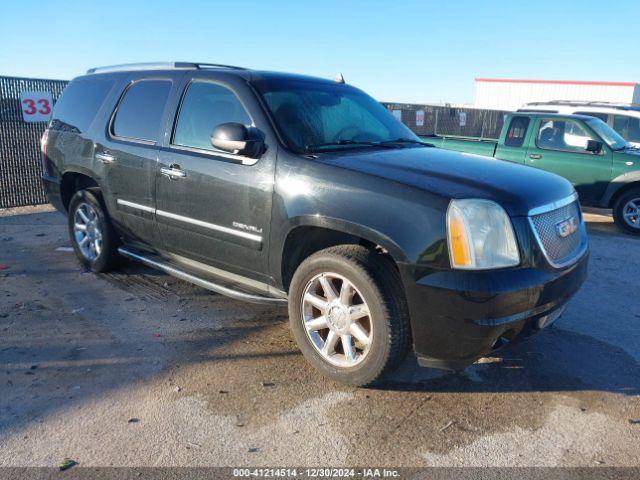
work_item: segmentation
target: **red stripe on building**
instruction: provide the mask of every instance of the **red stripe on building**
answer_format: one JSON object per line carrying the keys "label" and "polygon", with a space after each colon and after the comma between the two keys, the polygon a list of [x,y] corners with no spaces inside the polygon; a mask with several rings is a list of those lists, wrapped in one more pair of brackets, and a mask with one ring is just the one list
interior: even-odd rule
{"label": "red stripe on building", "polygon": [[556,80],[541,80],[519,79],[507,79],[485,78],[475,78],[475,82],[502,83],[515,83],[538,84],[549,84],[572,85],[610,86],[631,87],[637,84],[633,82],[613,82],[591,81],[578,81]]}

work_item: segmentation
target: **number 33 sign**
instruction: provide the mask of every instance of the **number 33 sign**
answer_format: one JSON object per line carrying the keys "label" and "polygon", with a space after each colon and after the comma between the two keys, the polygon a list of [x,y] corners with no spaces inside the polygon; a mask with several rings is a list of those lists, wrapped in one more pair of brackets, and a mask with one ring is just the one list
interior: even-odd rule
{"label": "number 33 sign", "polygon": [[23,120],[26,122],[43,122],[48,121],[51,117],[52,108],[53,104],[51,94],[48,92],[40,92],[26,91],[21,93],[20,98]]}

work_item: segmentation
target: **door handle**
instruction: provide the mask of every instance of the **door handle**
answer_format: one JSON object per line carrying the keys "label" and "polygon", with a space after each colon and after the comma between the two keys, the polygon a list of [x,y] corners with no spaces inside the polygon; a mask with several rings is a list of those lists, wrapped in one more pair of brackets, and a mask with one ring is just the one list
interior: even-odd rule
{"label": "door handle", "polygon": [[162,167],[161,170],[161,174],[166,176],[171,179],[172,178],[182,178],[186,177],[186,172],[182,171],[177,165],[173,165],[169,167]]}
{"label": "door handle", "polygon": [[116,159],[113,155],[106,153],[96,153],[95,155],[95,159],[100,161],[105,164],[109,164],[114,163]]}
{"label": "door handle", "polygon": [[542,158],[542,155],[538,154],[530,154],[529,157],[533,160],[539,159]]}

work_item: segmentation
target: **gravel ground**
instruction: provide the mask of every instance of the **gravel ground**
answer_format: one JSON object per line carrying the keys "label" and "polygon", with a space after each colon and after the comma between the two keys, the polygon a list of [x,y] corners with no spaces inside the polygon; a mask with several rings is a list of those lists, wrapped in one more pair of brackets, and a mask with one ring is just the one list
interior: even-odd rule
{"label": "gravel ground", "polygon": [[591,248],[589,279],[556,325],[531,340],[504,351],[492,361],[472,366],[457,375],[418,368],[413,356],[378,389],[351,389],[324,379],[305,363],[289,334],[285,309],[239,303],[131,263],[115,273],[96,275],[83,272],[69,250],[64,218],[44,207],[0,212],[0,459],[0,466],[54,466],[67,456],[86,466],[416,466],[427,465],[450,466],[557,466],[640,466],[640,290],[638,277],[640,240],[617,232],[608,216],[588,214]]}

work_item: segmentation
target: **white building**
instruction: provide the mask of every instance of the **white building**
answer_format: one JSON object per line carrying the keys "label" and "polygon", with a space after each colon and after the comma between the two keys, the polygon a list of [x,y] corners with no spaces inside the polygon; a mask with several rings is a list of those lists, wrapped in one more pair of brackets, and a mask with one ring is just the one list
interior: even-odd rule
{"label": "white building", "polygon": [[475,78],[475,98],[474,107],[481,108],[503,110],[515,110],[527,103],[532,102],[561,100],[584,101],[597,101],[619,103],[640,103],[640,84],[631,82],[566,81],[548,80],[536,80]]}

